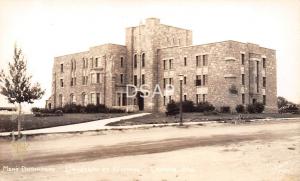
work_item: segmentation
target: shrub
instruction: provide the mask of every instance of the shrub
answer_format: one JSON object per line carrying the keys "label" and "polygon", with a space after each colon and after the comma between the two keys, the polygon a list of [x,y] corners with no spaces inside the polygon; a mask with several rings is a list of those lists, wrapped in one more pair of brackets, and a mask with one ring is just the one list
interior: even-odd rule
{"label": "shrub", "polygon": [[290,104],[292,105],[287,105],[282,107],[279,109],[279,113],[295,113],[293,114],[299,113],[299,108],[294,104]]}
{"label": "shrub", "polygon": [[41,108],[36,107],[32,107],[31,110],[33,113],[38,112],[42,111],[41,110]]}
{"label": "shrub", "polygon": [[228,106],[223,106],[220,108],[220,112],[223,113],[230,113],[231,111],[230,107]]}
{"label": "shrub", "polygon": [[123,113],[126,111],[122,109],[113,108],[111,108],[107,110],[109,113]]}
{"label": "shrub", "polygon": [[245,112],[245,108],[244,105],[240,105],[242,104],[238,105],[237,105],[235,109],[236,109],[237,113],[244,113]]}
{"label": "shrub", "polygon": [[215,107],[211,104],[208,102],[201,102],[197,104],[195,108],[195,111],[198,112],[207,112],[214,111],[215,109]]}
{"label": "shrub", "polygon": [[175,115],[179,113],[179,108],[177,104],[172,100],[171,101],[171,102],[167,104],[167,107],[166,110],[167,108],[166,115]]}
{"label": "shrub", "polygon": [[261,113],[263,112],[265,107],[263,103],[258,102],[251,104],[247,105],[247,112],[250,113]]}
{"label": "shrub", "polygon": [[[193,112],[195,109],[193,101],[185,100],[187,101],[183,101],[182,104],[182,111],[185,112]],[[180,103],[178,103],[178,108],[180,105]]]}
{"label": "shrub", "polygon": [[71,104],[67,104],[63,106],[63,109],[62,109],[64,113],[77,113],[78,112],[77,107],[77,105],[73,103],[69,103]]}

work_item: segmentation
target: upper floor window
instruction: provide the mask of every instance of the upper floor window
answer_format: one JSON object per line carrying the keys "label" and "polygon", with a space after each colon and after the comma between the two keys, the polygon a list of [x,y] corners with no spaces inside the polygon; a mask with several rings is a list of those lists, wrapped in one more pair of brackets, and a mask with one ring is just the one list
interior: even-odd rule
{"label": "upper floor window", "polygon": [[71,71],[75,71],[76,69],[76,63],[75,59],[72,59],[71,62]]}
{"label": "upper floor window", "polygon": [[99,63],[98,60],[99,62],[99,58],[95,58],[95,67],[98,67]]}
{"label": "upper floor window", "polygon": [[135,53],[134,58],[133,60],[134,68],[137,68],[137,54],[136,55]]}
{"label": "upper floor window", "polygon": [[187,82],[187,77],[185,75],[184,78],[183,82],[186,86]]}
{"label": "upper floor window", "polygon": [[266,58],[261,59],[263,60],[263,68],[266,68]]}
{"label": "upper floor window", "polygon": [[173,69],[173,59],[169,59],[169,69]]}
{"label": "upper floor window", "polygon": [[124,58],[122,56],[120,59],[120,66],[123,67],[124,65]]}
{"label": "upper floor window", "polygon": [[88,59],[84,58],[82,60],[83,65],[83,69],[88,68]]}
{"label": "upper floor window", "polygon": [[245,74],[242,74],[242,85],[245,85]]}
{"label": "upper floor window", "polygon": [[203,75],[202,83],[204,87],[206,85],[207,77],[206,75]]}
{"label": "upper floor window", "polygon": [[201,82],[202,84],[201,79],[201,75],[196,75],[196,83],[195,81],[196,85],[197,86],[201,86],[202,85]]}
{"label": "upper floor window", "polygon": [[97,73],[96,76],[97,80],[96,78],[96,83],[100,83],[100,73]]}
{"label": "upper floor window", "polygon": [[196,67],[199,67],[201,64],[201,56],[196,56]]}
{"label": "upper floor window", "polygon": [[60,72],[63,73],[64,72],[64,68],[63,64],[60,64]]}
{"label": "upper floor window", "polygon": [[265,89],[266,85],[266,77],[263,77],[263,86]]}
{"label": "upper floor window", "polygon": [[166,70],[166,61],[168,60],[163,60],[163,69]]}
{"label": "upper floor window", "polygon": [[143,73],[141,79],[142,77],[142,81],[141,84],[144,85],[145,83],[145,75]]}
{"label": "upper floor window", "polygon": [[241,54],[241,64],[244,65],[245,63],[245,54]]}
{"label": "upper floor window", "polygon": [[64,87],[64,84],[63,79],[60,79],[60,86],[63,87]]}
{"label": "upper floor window", "polygon": [[123,84],[124,80],[123,74],[120,74],[120,83]]}
{"label": "upper floor window", "polygon": [[207,66],[208,60],[208,55],[203,55],[202,62],[203,60],[203,66]]}
{"label": "upper floor window", "polygon": [[143,53],[142,56],[142,67],[145,67],[145,53]]}
{"label": "upper floor window", "polygon": [[184,66],[187,66],[187,57],[184,57]]}
{"label": "upper floor window", "polygon": [[137,75],[134,75],[134,85],[137,86]]}
{"label": "upper floor window", "polygon": [[76,84],[76,77],[72,77],[71,80],[70,84],[71,86],[75,86]]}

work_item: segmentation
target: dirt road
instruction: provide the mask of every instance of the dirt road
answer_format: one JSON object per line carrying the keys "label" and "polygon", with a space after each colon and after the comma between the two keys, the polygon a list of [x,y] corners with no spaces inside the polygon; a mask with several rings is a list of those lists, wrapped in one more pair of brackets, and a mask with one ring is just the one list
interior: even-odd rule
{"label": "dirt road", "polygon": [[49,135],[30,138],[19,143],[4,140],[0,140],[0,180],[53,180],[173,180],[296,180],[300,178],[300,120],[293,121],[260,123],[244,125],[212,124],[208,126],[193,126],[186,128],[171,127],[117,131],[108,131],[77,134]]}

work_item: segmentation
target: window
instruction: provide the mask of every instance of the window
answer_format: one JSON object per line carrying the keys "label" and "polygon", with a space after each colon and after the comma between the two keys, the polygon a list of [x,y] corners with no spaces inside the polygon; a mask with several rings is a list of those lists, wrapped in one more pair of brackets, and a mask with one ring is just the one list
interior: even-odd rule
{"label": "window", "polygon": [[203,86],[207,85],[206,84],[206,75],[203,75]]}
{"label": "window", "polygon": [[133,59],[134,63],[133,61],[134,67],[135,68],[137,68],[137,54],[134,55],[134,61]]}
{"label": "window", "polygon": [[71,86],[75,86],[76,84],[76,77],[72,77],[71,80],[70,84]]}
{"label": "window", "polygon": [[163,96],[163,104],[165,107],[166,103],[166,98],[167,97]]}
{"label": "window", "polygon": [[173,69],[173,60],[171,59],[169,59],[169,69]]}
{"label": "window", "polygon": [[266,105],[266,95],[263,95],[263,104]]}
{"label": "window", "polygon": [[96,93],[96,105],[99,105],[100,103],[100,93]]}
{"label": "window", "polygon": [[166,86],[166,81],[167,83],[166,78],[164,78],[163,81],[163,87],[165,90]]}
{"label": "window", "polygon": [[63,95],[61,93],[59,96],[59,107],[62,107],[63,105]]}
{"label": "window", "polygon": [[88,76],[82,76],[82,85],[87,85],[88,81]]}
{"label": "window", "polygon": [[201,86],[201,75],[197,75],[196,78],[196,86]]}
{"label": "window", "polygon": [[163,60],[163,67],[165,71],[166,69],[166,60]]}
{"label": "window", "polygon": [[91,93],[91,104],[97,105],[96,104],[96,94],[95,93]]}
{"label": "window", "polygon": [[196,67],[200,67],[201,65],[201,56],[196,56]]}
{"label": "window", "polygon": [[63,64],[60,64],[60,70],[62,74],[64,71],[64,69]]}
{"label": "window", "polygon": [[70,103],[72,104],[76,103],[75,97],[74,94],[70,94]]}
{"label": "window", "polygon": [[196,104],[199,104],[201,101],[201,95],[200,94],[196,94]]}
{"label": "window", "polygon": [[266,85],[266,77],[263,77],[263,86],[265,89]]}
{"label": "window", "polygon": [[75,59],[71,59],[71,71],[75,71],[76,69],[76,63]]}
{"label": "window", "polygon": [[263,58],[263,68],[266,68],[266,58]]}
{"label": "window", "polygon": [[245,85],[245,74],[242,74],[242,85]]}
{"label": "window", "polygon": [[241,54],[241,64],[244,65],[245,61],[245,54]]}
{"label": "window", "polygon": [[120,74],[120,83],[123,84],[123,74]]}
{"label": "window", "polygon": [[82,105],[85,106],[88,104],[88,97],[86,93],[82,93]]}
{"label": "window", "polygon": [[96,83],[100,83],[100,73],[95,74],[97,75],[97,78]]}
{"label": "window", "polygon": [[207,66],[208,56],[209,55],[203,55],[203,66]]}
{"label": "window", "polygon": [[145,75],[143,73],[141,79],[142,77],[142,85],[145,84]]}
{"label": "window", "polygon": [[145,53],[143,53],[142,56],[142,67],[145,67]]}
{"label": "window", "polygon": [[182,100],[187,101],[187,95],[184,95],[184,99]]}
{"label": "window", "polygon": [[184,85],[186,85],[187,81],[187,79],[185,75],[184,77],[184,81],[183,79]]}
{"label": "window", "polygon": [[242,94],[242,104],[245,104],[245,94]]}
{"label": "window", "polygon": [[184,57],[184,66],[187,66],[187,57]]}
{"label": "window", "polygon": [[124,65],[124,61],[123,63],[124,59],[125,58],[121,57],[120,64],[121,67],[125,66]]}
{"label": "window", "polygon": [[126,106],[127,104],[127,93],[123,93],[122,96],[122,106]]}
{"label": "window", "polygon": [[63,79],[60,79],[60,86],[63,87],[64,87],[64,84]]}
{"label": "window", "polygon": [[98,58],[95,58],[95,67],[98,67]]}
{"label": "window", "polygon": [[169,84],[172,85],[173,85],[173,78],[169,78]]}
{"label": "window", "polygon": [[134,85],[137,86],[137,75],[134,75]]}
{"label": "window", "polygon": [[203,102],[206,102],[206,94],[201,95],[203,96]]}

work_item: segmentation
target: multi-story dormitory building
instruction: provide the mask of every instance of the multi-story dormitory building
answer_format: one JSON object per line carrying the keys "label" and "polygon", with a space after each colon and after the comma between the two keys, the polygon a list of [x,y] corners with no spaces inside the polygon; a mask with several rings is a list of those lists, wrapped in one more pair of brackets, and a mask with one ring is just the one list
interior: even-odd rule
{"label": "multi-story dormitory building", "polygon": [[[56,108],[72,102],[77,104],[86,105],[90,103],[97,104],[104,104],[110,107],[117,107],[149,111],[164,111],[167,103],[171,100],[179,101],[179,87],[180,81],[178,75],[183,73],[183,100],[193,100],[196,104],[203,101],[211,102],[215,107],[230,106],[232,111],[239,104],[249,104],[257,101],[265,103],[267,111],[275,111],[277,98],[276,75],[276,63],[275,50],[261,47],[256,44],[227,41],[198,45],[192,45],[192,31],[162,24],[158,18],[148,18],[145,23],[135,27],[126,28],[126,41],[125,45],[106,44],[90,48],[88,51],[55,57],[53,70],[52,94],[47,103],[47,107]],[[139,87],[144,83],[151,92],[147,93],[141,89],[137,89],[138,94],[133,98],[127,97],[126,84],[133,84]],[[162,95],[151,96],[155,88],[157,84],[161,87]],[[174,91],[166,91],[167,84],[174,84]],[[132,94],[132,89],[128,92]],[[146,94],[150,96],[142,97]]]}

